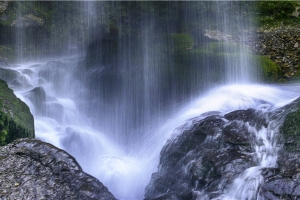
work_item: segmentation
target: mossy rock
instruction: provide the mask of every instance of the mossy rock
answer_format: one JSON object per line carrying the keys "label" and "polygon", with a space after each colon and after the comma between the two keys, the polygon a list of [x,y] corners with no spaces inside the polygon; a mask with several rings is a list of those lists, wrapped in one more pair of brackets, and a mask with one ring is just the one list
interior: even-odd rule
{"label": "mossy rock", "polygon": [[182,33],[173,33],[175,34],[171,34],[171,38],[174,46],[175,52],[179,52],[189,50],[193,48],[194,44],[194,40],[192,36],[193,35]]}
{"label": "mossy rock", "polygon": [[263,81],[271,82],[275,82],[279,81],[282,76],[282,71],[280,67],[277,64],[267,57],[265,56],[258,55],[254,56],[255,60],[254,60],[258,66],[261,70],[262,78]]}
{"label": "mossy rock", "polygon": [[281,129],[282,132],[284,137],[285,144],[287,151],[299,151],[300,149],[300,109],[296,109],[298,110],[292,112],[288,114],[287,115]]}
{"label": "mossy rock", "polygon": [[9,143],[18,138],[35,138],[34,127],[34,120],[32,115],[27,105],[15,96],[13,92],[8,86],[4,80],[0,80],[0,107],[1,105],[0,114],[0,145],[4,145]]}

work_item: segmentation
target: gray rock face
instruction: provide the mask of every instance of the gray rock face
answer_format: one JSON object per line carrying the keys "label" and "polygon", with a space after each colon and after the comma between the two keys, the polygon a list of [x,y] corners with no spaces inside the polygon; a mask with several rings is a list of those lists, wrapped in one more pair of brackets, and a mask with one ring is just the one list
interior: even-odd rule
{"label": "gray rock face", "polygon": [[[179,200],[208,199],[212,199],[217,197],[226,191],[236,177],[250,167],[259,166],[258,159],[254,156],[255,152],[254,145],[261,145],[261,140],[256,140],[256,134],[253,130],[259,130],[269,128],[272,130],[278,130],[276,148],[279,149],[277,156],[277,163],[275,167],[266,167],[259,169],[264,180],[253,195],[259,199],[273,200],[286,199],[300,199],[300,175],[299,171],[300,167],[300,145],[295,145],[290,148],[290,137],[298,138],[298,126],[292,130],[281,128],[289,125],[289,122],[299,120],[299,115],[293,114],[300,109],[300,98],[281,108],[265,113],[253,109],[233,111],[224,115],[213,113],[209,115],[203,115],[192,120],[178,129],[180,134],[175,137],[166,144],[161,152],[160,163],[157,172],[152,175],[149,185],[147,186],[145,196],[147,200],[167,200],[174,199]],[[293,134],[284,133],[287,131],[293,131]]]}
{"label": "gray rock face", "polygon": [[21,139],[0,148],[0,198],[7,199],[56,199],[78,199],[82,200],[86,199],[105,200],[114,200],[114,197],[103,184],[93,177],[83,172],[81,168],[74,158],[65,152],[49,144],[33,139]]}

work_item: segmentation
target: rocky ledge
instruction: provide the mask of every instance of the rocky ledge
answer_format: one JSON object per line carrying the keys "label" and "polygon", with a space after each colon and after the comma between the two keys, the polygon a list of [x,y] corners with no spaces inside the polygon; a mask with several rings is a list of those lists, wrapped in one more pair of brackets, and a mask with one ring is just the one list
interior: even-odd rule
{"label": "rocky ledge", "polygon": [[57,148],[50,144],[34,139],[20,139],[0,148],[0,199],[45,199],[49,200],[66,199],[77,199],[83,200],[87,199],[104,200],[115,200],[114,196],[112,195],[104,185],[95,178],[83,172],[81,168],[74,158],[64,151]]}
{"label": "rocky ledge", "polygon": [[295,77],[299,77],[300,75],[300,27],[283,27],[275,30],[271,30],[259,31],[255,34],[254,33],[254,38],[250,39],[250,43],[249,44],[254,51],[259,54],[264,55],[268,57],[281,67],[283,73],[283,77],[289,79]]}
{"label": "rocky ledge", "polygon": [[[265,108],[269,107],[271,111],[265,112],[253,109],[243,110],[238,110],[225,114],[214,112],[207,113],[200,116],[189,121],[184,125],[176,130],[174,137],[167,142],[161,152],[160,163],[158,167],[158,171],[152,175],[149,185],[147,186],[145,196],[147,200],[189,200],[226,199],[226,193],[233,190],[238,192],[233,199],[244,199],[246,195],[250,199],[266,199],[270,200],[289,199],[299,199],[300,195],[299,167],[300,165],[300,142],[297,141],[300,136],[300,112],[300,98],[281,108],[276,109],[266,102],[261,102]],[[266,142],[265,138],[261,136],[264,132],[269,139],[273,134],[277,140],[276,144],[271,150],[264,146]],[[248,168],[255,171],[256,176],[250,176],[243,180],[242,184],[234,185],[234,180],[246,174]],[[277,162],[270,165],[263,164],[256,149],[261,149],[265,154],[265,158]],[[261,180],[255,189],[255,184],[260,178]],[[249,184],[248,187],[239,186]]]}

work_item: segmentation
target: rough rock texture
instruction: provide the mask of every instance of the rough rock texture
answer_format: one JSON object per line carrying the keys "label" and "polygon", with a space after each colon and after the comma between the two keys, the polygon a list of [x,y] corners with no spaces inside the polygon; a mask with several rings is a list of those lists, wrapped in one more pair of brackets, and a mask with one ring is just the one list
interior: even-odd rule
{"label": "rough rock texture", "polygon": [[255,52],[268,57],[279,65],[282,69],[284,78],[290,78],[294,76],[300,76],[300,55],[299,51],[300,47],[300,28],[295,27],[291,28],[284,27],[280,29],[268,31],[261,31],[256,33],[254,38],[249,42],[253,42],[249,44]]}
{"label": "rough rock texture", "polygon": [[250,154],[253,150],[250,145],[252,143],[251,138],[255,137],[253,132],[247,128],[247,124],[260,128],[266,126],[265,119],[261,113],[252,109],[247,110],[240,110],[229,113],[223,116],[214,114],[210,116],[204,117],[200,116],[199,119],[194,119],[191,126],[185,125],[181,127],[182,131],[174,140],[170,140],[164,147],[161,153],[160,163],[158,172],[152,175],[151,181],[146,190],[146,199],[167,199],[174,195],[178,199],[184,199],[188,200],[195,199],[196,195],[193,191],[206,189],[208,193],[214,191],[215,195],[223,189],[218,189],[219,185],[224,188],[224,183],[231,182],[235,175],[242,172],[247,168],[255,165],[255,162]]}
{"label": "rough rock texture", "polygon": [[[206,114],[193,119],[178,129],[174,138],[168,141],[161,152],[160,163],[157,172],[152,175],[149,185],[147,186],[145,196],[147,200],[173,200],[211,199],[217,197],[226,191],[236,177],[250,167],[259,165],[259,160],[256,158],[254,145],[262,145],[262,140],[257,137],[257,131],[276,131],[278,154],[277,165],[273,167],[269,167],[261,168],[260,171],[264,180],[256,192],[254,192],[254,197],[261,199],[279,200],[280,199],[300,199],[300,189],[300,146],[298,141],[299,129],[299,117],[294,115],[300,110],[300,98],[283,107],[264,113],[260,111],[251,109],[234,111],[224,115],[213,113]],[[291,121],[296,123],[293,127],[289,128]],[[275,150],[269,153],[275,153]]]}
{"label": "rough rock texture", "polygon": [[6,10],[8,5],[8,1],[0,1],[0,15]]}
{"label": "rough rock texture", "polygon": [[114,196],[109,192],[105,186],[95,178],[83,172],[81,168],[74,158],[65,152],[49,144],[33,139],[20,139],[8,145],[0,148],[0,199],[45,199],[49,200],[66,199],[77,199],[83,200],[87,199],[104,200],[115,200]]}
{"label": "rough rock texture", "polygon": [[0,80],[0,108],[1,106],[0,113],[0,145],[4,145],[9,143],[18,138],[26,138],[24,137],[35,138],[34,127],[34,120],[32,115],[27,105],[15,96],[13,92],[3,80]]}

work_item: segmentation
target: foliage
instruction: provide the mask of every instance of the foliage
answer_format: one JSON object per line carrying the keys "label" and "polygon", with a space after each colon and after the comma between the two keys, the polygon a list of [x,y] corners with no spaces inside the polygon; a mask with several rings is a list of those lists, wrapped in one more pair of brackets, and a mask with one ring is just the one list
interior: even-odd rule
{"label": "foliage", "polygon": [[257,12],[262,16],[270,16],[274,18],[275,19],[280,19],[288,17],[288,15],[294,11],[295,7],[299,4],[298,1],[294,0],[290,0],[286,1],[259,1],[257,4]]}
{"label": "foliage", "polygon": [[296,25],[300,21],[297,17],[292,17],[291,14],[299,4],[300,3],[296,0],[289,0],[285,1],[259,1],[257,2],[256,13],[259,25],[262,26],[269,28],[270,27],[275,27],[285,25]]}
{"label": "foliage", "polygon": [[193,37],[189,34],[179,33],[175,33],[171,35],[171,39],[172,38],[175,51],[185,51],[189,49],[192,49],[194,45],[194,41]]}
{"label": "foliage", "polygon": [[282,72],[280,67],[274,62],[267,57],[265,56],[256,55],[258,56],[255,56],[258,67],[262,69],[262,77],[264,81],[273,82],[278,81],[282,76]]}
{"label": "foliage", "polygon": [[[10,122],[12,128],[13,127],[17,127],[10,130],[14,129],[23,130],[18,134],[21,134],[21,132],[28,137],[34,137],[34,124],[33,117],[31,114],[29,109],[26,104],[16,97],[11,89],[9,89],[7,85],[4,81],[0,80],[0,103],[1,109],[0,111],[3,118],[7,118],[8,123],[11,119],[13,122]],[[12,123],[16,124],[12,126]],[[10,134],[9,130],[7,133]]]}

